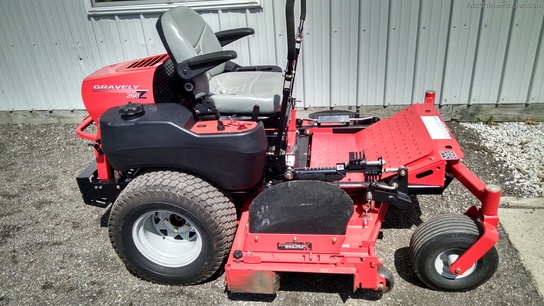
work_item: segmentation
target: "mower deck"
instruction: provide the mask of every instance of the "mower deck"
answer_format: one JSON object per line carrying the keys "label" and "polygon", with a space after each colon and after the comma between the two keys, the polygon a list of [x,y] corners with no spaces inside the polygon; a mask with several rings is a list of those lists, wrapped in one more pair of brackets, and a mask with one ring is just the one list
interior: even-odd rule
{"label": "mower deck", "polygon": [[249,211],[242,212],[238,228],[228,261],[225,267],[227,287],[231,292],[273,294],[279,289],[279,279],[275,272],[294,272],[344,274],[350,274],[354,275],[353,291],[359,288],[370,288],[378,290],[380,285],[385,289],[388,281],[376,271],[382,264],[375,253],[374,246],[380,232],[384,216],[387,210],[387,204],[382,203],[365,212],[362,205],[356,205],[356,209],[348,224],[345,235],[271,234],[257,234],[249,232]]}

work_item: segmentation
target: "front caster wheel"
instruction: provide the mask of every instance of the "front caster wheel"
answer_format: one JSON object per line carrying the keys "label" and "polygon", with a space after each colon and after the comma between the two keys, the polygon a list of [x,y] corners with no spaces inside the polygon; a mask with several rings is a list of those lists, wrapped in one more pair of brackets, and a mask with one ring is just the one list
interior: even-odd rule
{"label": "front caster wheel", "polygon": [[382,266],[379,266],[378,269],[378,274],[383,277],[386,281],[385,287],[381,287],[383,288],[380,290],[382,293],[386,293],[392,290],[394,286],[394,277],[392,273],[386,268]]}
{"label": "front caster wheel", "polygon": [[236,224],[236,213],[233,203],[211,184],[199,178],[189,174],[171,171],[157,171],[146,173],[135,178],[120,195],[113,206],[109,221],[110,239],[117,253],[130,271],[147,280],[160,283],[183,284],[194,284],[206,280],[219,270],[229,251],[234,235]]}
{"label": "front caster wheel", "polygon": [[483,228],[480,223],[464,215],[445,215],[428,220],[416,229],[410,241],[410,252],[411,262],[415,272],[426,285],[434,289],[449,291],[468,291],[481,285],[491,278],[497,268],[499,259],[495,246],[491,249],[462,275],[456,275],[450,272],[450,266],[483,234]]}

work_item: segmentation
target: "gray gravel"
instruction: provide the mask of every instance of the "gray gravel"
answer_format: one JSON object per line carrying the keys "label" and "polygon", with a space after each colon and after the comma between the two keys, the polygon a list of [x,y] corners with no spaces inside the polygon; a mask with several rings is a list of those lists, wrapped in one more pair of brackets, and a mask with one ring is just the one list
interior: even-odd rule
{"label": "gray gravel", "polygon": [[[105,210],[84,205],[74,178],[92,159],[92,149],[74,135],[75,125],[0,125],[0,203],[0,304],[55,304],[138,304],[201,305],[205,304],[230,305],[270,304],[279,305],[333,305],[337,304],[416,305],[458,304],[463,305],[542,305],[544,301],[537,293],[534,283],[521,263],[517,252],[508,241],[506,233],[500,228],[501,237],[497,247],[501,260],[497,273],[488,283],[472,291],[465,293],[449,293],[435,291],[425,288],[412,271],[408,259],[407,245],[410,237],[417,225],[433,216],[446,213],[461,213],[477,201],[456,182],[441,196],[420,196],[414,206],[406,211],[390,210],[384,225],[384,238],[377,243],[378,254],[386,266],[393,271],[396,281],[394,290],[382,296],[367,291],[350,293],[352,282],[350,276],[289,274],[282,275],[281,288],[276,297],[253,295],[230,295],[226,293],[222,276],[204,284],[188,287],[156,285],[136,278],[125,269],[110,245],[106,228],[100,226]],[[484,180],[502,185],[516,179],[515,174],[507,164],[496,160],[490,149],[482,145],[478,136],[473,130],[453,122],[450,126],[465,149],[465,164]],[[505,186],[505,194],[514,195],[519,191],[511,184]]]}
{"label": "gray gravel", "polygon": [[479,144],[485,146],[489,151],[489,159],[504,167],[508,168],[513,174],[513,179],[503,181],[503,187],[508,187],[515,196],[522,197],[542,197],[544,194],[544,123],[526,122],[510,122],[492,125],[481,123],[463,123],[462,125],[475,131],[481,137]]}

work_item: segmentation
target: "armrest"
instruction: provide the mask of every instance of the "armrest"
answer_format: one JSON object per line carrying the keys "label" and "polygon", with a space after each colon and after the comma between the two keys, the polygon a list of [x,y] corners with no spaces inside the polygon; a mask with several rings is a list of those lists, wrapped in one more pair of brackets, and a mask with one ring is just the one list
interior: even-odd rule
{"label": "armrest", "polygon": [[232,29],[216,32],[215,34],[221,45],[222,46],[224,46],[244,37],[254,34],[255,32],[253,28],[238,28],[236,29]]}
{"label": "armrest", "polygon": [[195,56],[177,64],[176,69],[180,77],[185,80],[193,79],[195,77],[221,64],[233,59],[237,58],[237,52],[230,50],[226,50],[224,51],[219,51],[201,55]]}
{"label": "armrest", "polygon": [[278,67],[280,66],[268,65],[246,66],[242,66],[231,61],[230,61],[226,63],[224,72],[236,72],[251,71],[272,72],[283,72],[282,68]]}

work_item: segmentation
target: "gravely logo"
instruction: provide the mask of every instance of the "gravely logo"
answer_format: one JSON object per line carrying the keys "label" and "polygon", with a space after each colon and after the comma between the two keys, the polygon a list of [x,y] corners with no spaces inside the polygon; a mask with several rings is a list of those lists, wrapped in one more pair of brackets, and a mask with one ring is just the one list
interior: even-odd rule
{"label": "gravely logo", "polygon": [[287,242],[283,243],[277,243],[277,249],[280,250],[312,250],[312,242]]}
{"label": "gravely logo", "polygon": [[140,85],[94,85],[93,88],[95,90],[137,90],[139,86]]}
{"label": "gravely logo", "polygon": [[148,98],[143,96],[149,91],[147,90],[138,90],[140,85],[129,85],[125,84],[115,85],[105,85],[107,84],[101,85],[98,84],[93,86],[92,92],[100,92],[121,93],[125,93],[127,99],[146,99]]}

